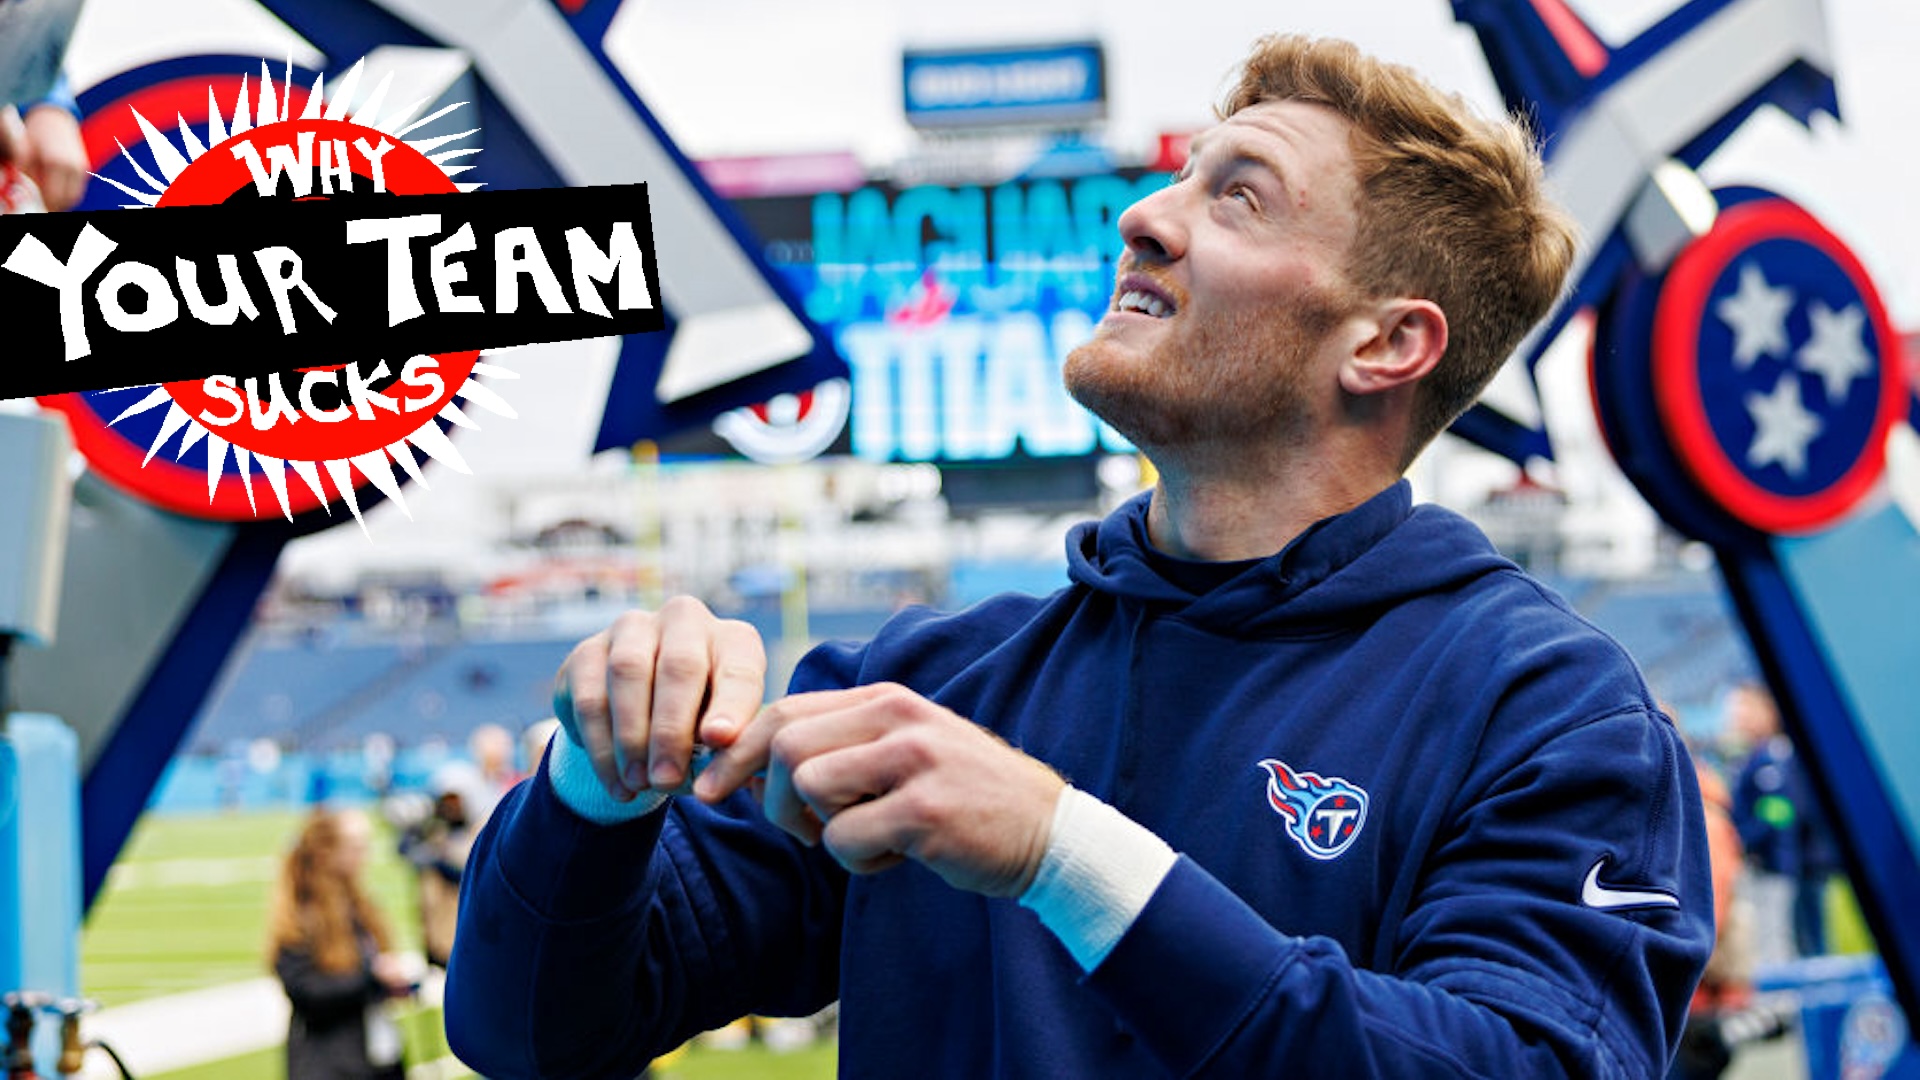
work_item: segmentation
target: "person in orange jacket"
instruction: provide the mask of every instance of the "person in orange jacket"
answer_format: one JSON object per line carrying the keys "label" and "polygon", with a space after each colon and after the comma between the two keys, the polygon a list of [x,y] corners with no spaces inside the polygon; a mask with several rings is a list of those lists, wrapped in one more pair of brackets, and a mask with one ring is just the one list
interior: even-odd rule
{"label": "person in orange jacket", "polygon": [[1745,858],[1744,846],[1732,816],[1732,798],[1727,784],[1717,770],[1696,755],[1695,766],[1704,807],[1714,899],[1715,946],[1693,998],[1678,1054],[1669,1075],[1669,1080],[1711,1080],[1720,1076],[1732,1060],[1733,1048],[1721,1022],[1727,1016],[1743,1012],[1753,1003],[1751,921],[1738,894],[1738,883]]}

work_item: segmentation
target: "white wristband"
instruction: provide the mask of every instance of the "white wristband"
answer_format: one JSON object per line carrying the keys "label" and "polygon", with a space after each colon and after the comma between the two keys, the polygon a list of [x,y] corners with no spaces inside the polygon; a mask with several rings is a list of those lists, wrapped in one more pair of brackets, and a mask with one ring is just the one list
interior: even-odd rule
{"label": "white wristband", "polygon": [[1135,921],[1176,861],[1176,852],[1158,836],[1099,799],[1070,786],[1062,791],[1056,806],[1047,851],[1032,883],[1019,899],[1065,945],[1083,971],[1093,972]]}
{"label": "white wristband", "polygon": [[560,801],[581,817],[598,824],[609,825],[634,820],[665,804],[670,796],[659,792],[641,792],[628,802],[620,802],[607,791],[594,771],[590,755],[562,732],[555,732],[547,760],[548,777]]}

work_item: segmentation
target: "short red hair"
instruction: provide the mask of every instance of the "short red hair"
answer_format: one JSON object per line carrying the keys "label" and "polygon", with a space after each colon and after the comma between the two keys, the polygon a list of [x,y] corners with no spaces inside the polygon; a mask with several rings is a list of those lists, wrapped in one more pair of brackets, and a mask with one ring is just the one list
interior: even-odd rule
{"label": "short red hair", "polygon": [[1301,101],[1329,107],[1351,123],[1360,200],[1358,229],[1345,271],[1356,288],[1373,297],[1404,296],[1433,300],[1447,316],[1449,332],[1448,352],[1422,383],[1404,465],[1473,403],[1529,329],[1548,314],[1560,294],[1575,253],[1577,231],[1571,217],[1547,197],[1540,155],[1526,125],[1515,119],[1487,120],[1460,96],[1435,89],[1409,68],[1371,58],[1346,41],[1274,34],[1259,40],[1219,110],[1223,117],[1267,101]]}

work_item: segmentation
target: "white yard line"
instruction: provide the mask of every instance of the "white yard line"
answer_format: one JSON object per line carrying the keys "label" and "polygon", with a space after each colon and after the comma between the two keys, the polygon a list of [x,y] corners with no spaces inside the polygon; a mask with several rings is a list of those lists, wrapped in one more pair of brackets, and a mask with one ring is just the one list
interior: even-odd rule
{"label": "white yard line", "polygon": [[[83,1020],[84,1034],[112,1046],[135,1077],[145,1077],[285,1045],[290,1011],[286,996],[276,978],[264,977],[154,998],[104,1010]],[[118,1080],[118,1072],[104,1053],[89,1053],[82,1080]],[[451,1058],[413,1068],[424,1077],[455,1077],[469,1074]],[[419,1001],[429,1007],[441,1005],[442,984],[439,972],[431,972]]]}
{"label": "white yard line", "polygon": [[[135,1077],[143,1077],[285,1044],[289,1014],[288,1001],[276,978],[262,977],[235,983],[159,997],[103,1010],[83,1020],[83,1032],[110,1045]],[[90,1052],[82,1076],[87,1080],[117,1080],[118,1074],[105,1054]]]}

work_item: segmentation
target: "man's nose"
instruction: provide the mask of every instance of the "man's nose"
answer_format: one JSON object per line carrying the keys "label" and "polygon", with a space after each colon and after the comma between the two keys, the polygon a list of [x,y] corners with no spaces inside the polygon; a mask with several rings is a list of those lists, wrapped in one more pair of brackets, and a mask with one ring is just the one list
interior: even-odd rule
{"label": "man's nose", "polygon": [[1174,184],[1142,198],[1122,213],[1118,223],[1123,242],[1131,253],[1143,261],[1164,263],[1176,260],[1183,256],[1186,243],[1186,232],[1178,214],[1181,185]]}

